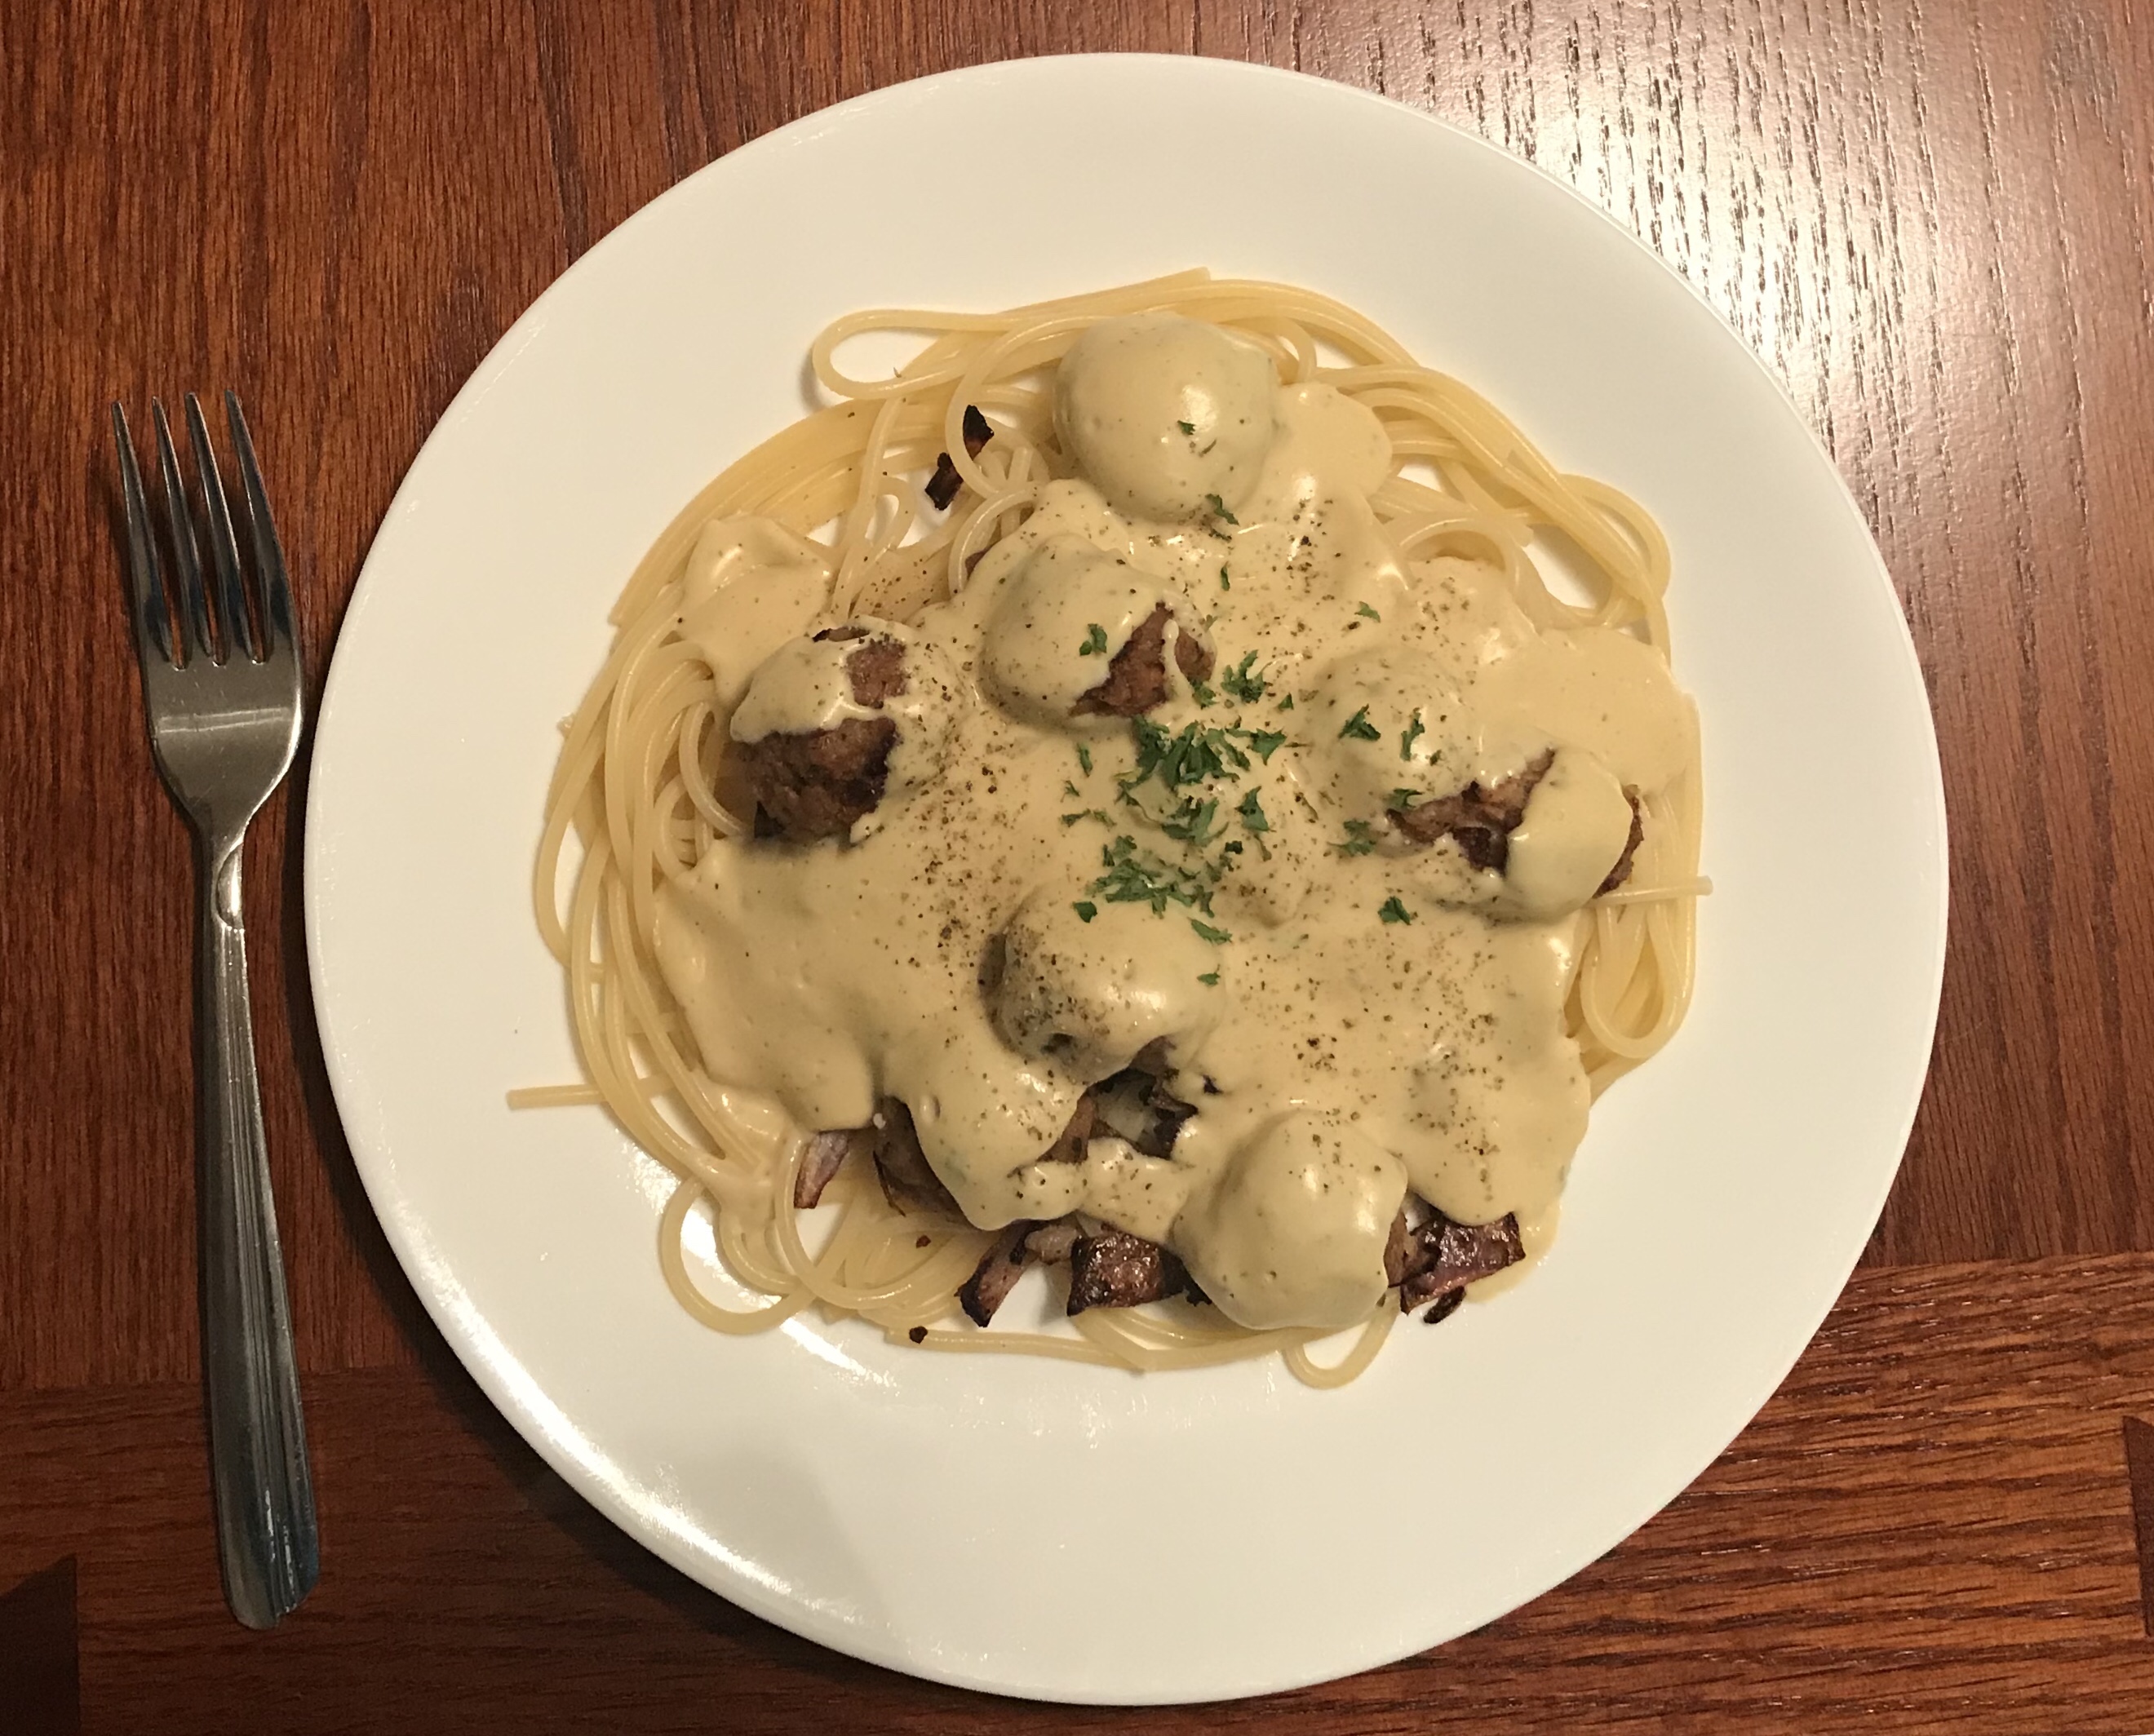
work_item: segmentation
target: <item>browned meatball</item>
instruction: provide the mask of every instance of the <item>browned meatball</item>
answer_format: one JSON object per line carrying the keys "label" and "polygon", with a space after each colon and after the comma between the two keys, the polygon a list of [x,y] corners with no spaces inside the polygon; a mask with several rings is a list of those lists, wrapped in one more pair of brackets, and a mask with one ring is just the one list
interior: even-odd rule
{"label": "browned meatball", "polygon": [[[1073,708],[1074,714],[1134,717],[1151,711],[1168,697],[1169,681],[1166,666],[1165,635],[1172,615],[1168,605],[1161,603],[1141,623],[1110,661],[1105,679],[1080,697]],[[1192,685],[1207,680],[1215,666],[1213,653],[1186,629],[1177,636],[1174,655],[1177,666]]]}
{"label": "browned meatball", "polygon": [[[881,801],[898,728],[890,718],[849,718],[827,729],[795,733],[774,733],[733,748],[758,807],[757,835],[780,835],[799,842],[844,835]],[[865,641],[845,661],[845,672],[856,702],[876,707],[906,691],[904,645],[856,625],[819,632],[817,641]]]}
{"label": "browned meatball", "polygon": [[1390,811],[1390,821],[1401,834],[1418,845],[1432,845],[1445,835],[1454,838],[1469,862],[1477,869],[1503,871],[1508,861],[1509,836],[1522,820],[1529,799],[1553,763],[1553,750],[1547,750],[1529,763],[1523,771],[1486,788],[1475,781],[1455,795],[1438,798]]}
{"label": "browned meatball", "polygon": [[1596,896],[1615,891],[1627,881],[1632,870],[1636,852],[1642,842],[1644,832],[1641,806],[1636,787],[1626,785],[1623,792],[1631,807],[1631,819],[1626,842],[1620,856],[1596,891]]}

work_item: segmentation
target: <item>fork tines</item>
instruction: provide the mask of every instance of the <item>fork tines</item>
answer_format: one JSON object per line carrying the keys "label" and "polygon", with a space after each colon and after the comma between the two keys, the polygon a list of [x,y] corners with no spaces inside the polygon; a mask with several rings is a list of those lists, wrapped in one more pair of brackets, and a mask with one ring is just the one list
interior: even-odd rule
{"label": "fork tines", "polygon": [[251,592],[242,565],[232,517],[198,398],[191,391],[185,397],[185,412],[209,544],[215,589],[206,587],[196,527],[170,427],[161,402],[151,401],[158,462],[175,574],[171,596],[127,420],[120,403],[112,404],[112,420],[121,472],[136,649],[146,671],[155,663],[182,667],[204,657],[220,666],[237,654],[260,662],[296,654],[294,615],[286,569],[251,438],[236,394],[227,390],[223,401],[243,488],[258,585]]}

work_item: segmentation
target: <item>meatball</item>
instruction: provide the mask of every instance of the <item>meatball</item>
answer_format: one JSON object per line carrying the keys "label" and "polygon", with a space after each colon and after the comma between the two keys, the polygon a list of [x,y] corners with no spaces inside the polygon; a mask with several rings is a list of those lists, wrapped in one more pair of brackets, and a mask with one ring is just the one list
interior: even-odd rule
{"label": "meatball", "polygon": [[981,976],[999,1034],[1022,1054],[1054,1060],[1080,1080],[1094,1083],[1119,1071],[1163,1039],[1182,1054],[1191,1054],[1218,1016],[1219,989],[1202,979],[1220,969],[1220,952],[1183,922],[1161,922],[1146,904],[1081,901],[1066,886],[1038,891],[1021,906],[991,948]]}
{"label": "meatball", "polygon": [[1053,728],[1096,730],[1153,709],[1171,696],[1176,674],[1190,684],[1208,677],[1215,656],[1197,625],[1198,612],[1177,586],[1075,538],[1058,536],[1034,552],[1005,579],[987,625],[983,650],[986,683],[1007,710],[1030,722]]}
{"label": "meatball", "polygon": [[1471,783],[1462,792],[1390,810],[1390,821],[1400,834],[1420,845],[1450,836],[1474,868],[1504,876],[1499,905],[1518,914],[1540,918],[1562,914],[1626,880],[1644,829],[1636,790],[1622,785],[1597,758],[1579,748],[1541,751],[1517,774],[1488,784]]}
{"label": "meatball", "polygon": [[1478,781],[1468,784],[1460,793],[1388,810],[1393,827],[1415,844],[1427,845],[1447,835],[1457,842],[1467,860],[1477,869],[1503,873],[1508,858],[1510,836],[1524,818],[1530,796],[1554,760],[1553,750],[1543,750],[1519,772],[1484,788]]}
{"label": "meatball", "polygon": [[1406,1173],[1397,1158],[1354,1129],[1314,1111],[1289,1111],[1239,1147],[1219,1182],[1185,1211],[1175,1227],[1175,1245],[1204,1292],[1235,1323],[1255,1330],[1294,1324],[1342,1328],[1364,1320],[1388,1287],[1385,1253],[1406,1191]]}
{"label": "meatball", "polygon": [[[1131,717],[1149,712],[1169,697],[1171,685],[1166,668],[1166,636],[1173,615],[1167,605],[1162,602],[1141,623],[1110,660],[1106,678],[1081,695],[1072,707],[1074,715]],[[1215,665],[1214,653],[1194,636],[1177,631],[1173,649],[1174,662],[1192,686],[1207,680]]]}
{"label": "meatball", "polygon": [[1119,510],[1142,518],[1187,523],[1229,513],[1255,484],[1276,428],[1277,376],[1262,350],[1212,324],[1163,312],[1103,319],[1078,337],[1059,365],[1056,383],[1055,425],[1079,470]]}
{"label": "meatball", "polygon": [[851,835],[891,794],[918,788],[938,773],[955,713],[957,690],[938,654],[896,624],[863,619],[788,642],[758,666],[732,718],[730,729],[740,769],[758,806],[758,832],[801,841]]}

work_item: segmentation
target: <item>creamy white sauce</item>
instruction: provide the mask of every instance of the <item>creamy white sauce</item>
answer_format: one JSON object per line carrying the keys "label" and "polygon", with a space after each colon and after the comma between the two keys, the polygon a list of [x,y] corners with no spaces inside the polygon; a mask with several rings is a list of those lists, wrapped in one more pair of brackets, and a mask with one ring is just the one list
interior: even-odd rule
{"label": "creamy white sauce", "polygon": [[[1407,1187],[1459,1220],[1548,1220],[1587,1119],[1588,1084],[1563,1019],[1584,903],[1621,851],[1631,819],[1625,786],[1651,794],[1679,769],[1691,727],[1687,703],[1652,651],[1618,633],[1537,634],[1494,575],[1458,560],[1402,564],[1366,502],[1391,460],[1376,416],[1322,384],[1281,389],[1263,354],[1208,325],[1150,315],[1095,328],[1062,364],[1058,421],[1085,474],[1051,483],[1027,523],[988,553],[964,590],[903,631],[924,696],[900,734],[926,747],[848,843],[723,840],[660,897],[659,962],[711,1072],[751,1114],[780,1110],[801,1131],[861,1126],[885,1095],[909,1103],[926,1155],[971,1220],[984,1227],[1076,1210],[1174,1247],[1223,1312],[1244,1325],[1350,1324],[1382,1294],[1384,1238]],[[734,738],[853,715],[839,659],[798,649],[827,609],[828,567],[792,539],[738,523],[709,532],[691,565],[693,636],[723,656]],[[1170,791],[1156,774],[1119,797],[1139,763],[1139,730],[1070,710],[1159,603],[1170,606],[1169,695],[1146,724],[1217,728],[1243,763]],[[1177,1094],[1198,1107],[1164,1161],[1101,1134],[1080,1163],[1042,1162],[1085,1089],[1159,1039],[1171,1044]],[[1427,799],[1506,776],[1553,748],[1501,874],[1473,869],[1451,840],[1412,848],[1386,818],[1397,790]],[[1210,910],[1114,901],[1115,851],[1210,898]],[[1201,695],[1173,668],[1173,636],[1202,635],[1218,663]],[[733,680],[741,646],[761,650],[753,682]]]}

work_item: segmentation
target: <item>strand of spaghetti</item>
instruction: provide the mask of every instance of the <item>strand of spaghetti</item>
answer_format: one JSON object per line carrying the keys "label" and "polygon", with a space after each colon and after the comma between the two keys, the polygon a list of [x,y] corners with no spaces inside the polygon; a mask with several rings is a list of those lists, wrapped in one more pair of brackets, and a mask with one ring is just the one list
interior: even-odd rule
{"label": "strand of spaghetti", "polygon": [[[1083,1339],[1070,1339],[1038,1334],[978,1330],[962,1331],[891,1327],[886,1330],[890,1341],[939,1351],[964,1354],[1028,1355],[1100,1366],[1130,1366],[1129,1363]],[[911,1330],[921,1330],[921,1336],[915,1340],[909,1335]]]}
{"label": "strand of spaghetti", "polygon": [[1350,1383],[1367,1368],[1386,1340],[1399,1315],[1396,1290],[1389,1290],[1378,1302],[1349,1351],[1339,1362],[1328,1366],[1317,1364],[1304,1344],[1290,1347],[1283,1354],[1288,1369],[1307,1385],[1320,1388],[1334,1388]]}
{"label": "strand of spaghetti", "polygon": [[662,1274],[675,1298],[699,1322],[722,1332],[742,1335],[768,1330],[798,1313],[812,1298],[805,1289],[796,1289],[760,1309],[733,1310],[713,1303],[689,1277],[681,1248],[687,1218],[698,1200],[705,1197],[704,1190],[695,1182],[684,1180],[676,1186],[661,1215],[658,1233],[658,1248]]}
{"label": "strand of spaghetti", "polygon": [[1611,892],[1600,894],[1590,902],[1591,907],[1623,906],[1667,900],[1689,899],[1710,895],[1713,889],[1711,879],[1702,876],[1679,883],[1653,886],[1634,886],[1627,884]]}
{"label": "strand of spaghetti", "polygon": [[844,398],[868,400],[958,378],[959,370],[939,365],[906,370],[888,382],[857,380],[843,375],[834,364],[835,350],[850,339],[872,333],[988,334],[1082,310],[1098,317],[1146,309],[1186,284],[1202,282],[1209,274],[1200,268],[1140,282],[1115,289],[1044,302],[989,314],[972,314],[916,309],[870,309],[840,319],[824,329],[810,346],[810,368],[824,388]]}

